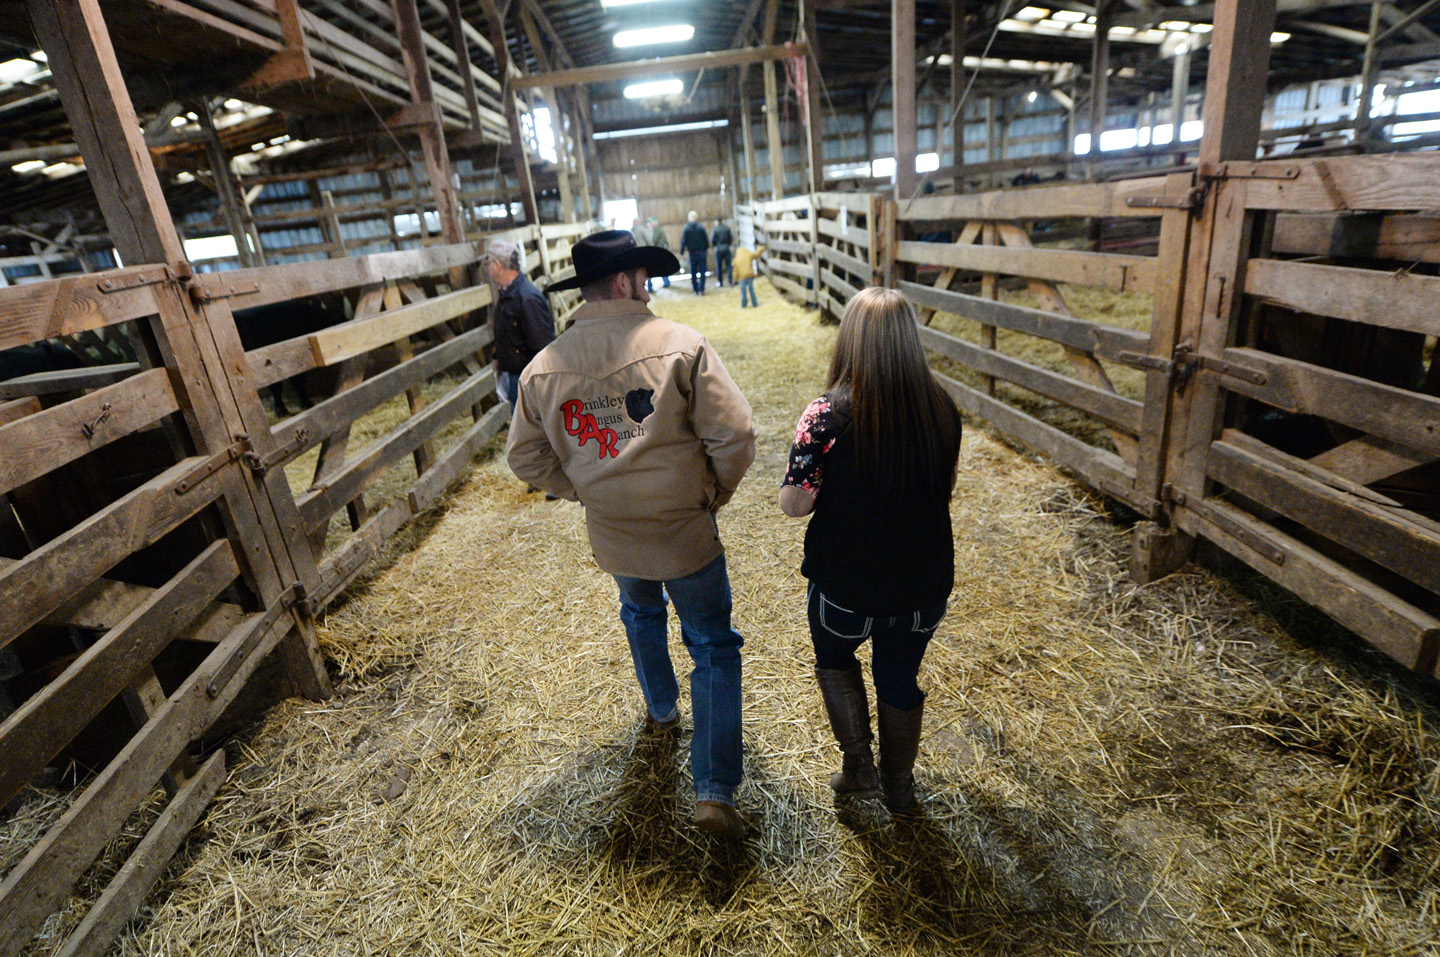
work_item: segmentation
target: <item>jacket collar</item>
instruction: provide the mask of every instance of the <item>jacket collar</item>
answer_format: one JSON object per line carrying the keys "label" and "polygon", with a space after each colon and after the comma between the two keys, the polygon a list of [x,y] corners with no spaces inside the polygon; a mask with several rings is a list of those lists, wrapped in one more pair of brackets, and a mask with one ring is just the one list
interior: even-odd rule
{"label": "jacket collar", "polygon": [[653,316],[647,305],[632,299],[612,300],[586,301],[572,314],[570,322],[590,320],[628,317]]}

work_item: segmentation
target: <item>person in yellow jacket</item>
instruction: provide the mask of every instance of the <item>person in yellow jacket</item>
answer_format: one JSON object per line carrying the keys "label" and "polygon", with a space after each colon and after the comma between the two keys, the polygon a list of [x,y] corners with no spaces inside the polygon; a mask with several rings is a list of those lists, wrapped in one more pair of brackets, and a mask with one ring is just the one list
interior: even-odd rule
{"label": "person in yellow jacket", "polygon": [[758,307],[758,302],[754,289],[754,279],[755,273],[753,263],[764,251],[766,246],[762,245],[754,251],[742,246],[736,248],[733,259],[733,276],[740,288],[742,300],[742,308],[746,307],[748,294],[749,305]]}

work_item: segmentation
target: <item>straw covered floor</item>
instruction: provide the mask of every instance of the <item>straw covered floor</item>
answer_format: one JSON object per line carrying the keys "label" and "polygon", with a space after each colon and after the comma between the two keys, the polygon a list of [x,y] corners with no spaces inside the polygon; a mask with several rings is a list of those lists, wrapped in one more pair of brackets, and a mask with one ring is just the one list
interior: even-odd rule
{"label": "straw covered floor", "polygon": [[[953,509],[958,585],[921,675],[930,697],[917,775],[926,815],[896,823],[876,801],[836,807],[825,781],[839,761],[815,692],[799,570],[804,525],[780,514],[775,494],[797,414],[820,389],[834,331],[760,282],[761,309],[740,310],[732,288],[698,299],[676,289],[657,297],[656,310],[707,333],[756,410],[759,457],[736,498],[721,514],[744,653],[746,780],[737,800],[752,833],[740,847],[713,846],[690,826],[688,660],[671,626],[686,718],[679,735],[647,731],[610,580],[592,564],[579,506],[527,494],[492,446],[465,483],[398,540],[386,562],[331,611],[321,635],[338,687],[330,702],[286,701],[244,737],[227,742],[230,780],[120,946],[123,954],[825,954],[1440,955],[1440,698],[1311,610],[1244,571],[1187,570],[1144,588],[1127,582],[1128,520],[1079,485],[968,421]],[[0,829],[0,847],[60,808],[63,801],[39,793]],[[56,945],[81,911],[57,917],[35,953]]]}

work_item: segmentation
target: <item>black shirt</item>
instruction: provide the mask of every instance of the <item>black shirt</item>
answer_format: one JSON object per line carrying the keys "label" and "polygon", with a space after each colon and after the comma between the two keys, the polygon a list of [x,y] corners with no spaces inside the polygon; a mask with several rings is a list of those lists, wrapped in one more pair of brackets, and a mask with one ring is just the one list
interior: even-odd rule
{"label": "black shirt", "polygon": [[[816,495],[814,512],[806,532],[802,573],[836,604],[859,614],[878,617],[900,615],[935,606],[948,597],[954,584],[954,556],[948,491],[918,500],[901,500],[887,493],[858,469],[847,397],[824,395],[812,402],[799,421],[783,485],[792,485]],[[957,436],[959,432],[959,414],[955,411]]]}
{"label": "black shirt", "polygon": [[500,371],[517,374],[547,345],[555,339],[554,317],[547,299],[525,275],[521,274],[507,286],[499,290],[494,312],[495,354]]}

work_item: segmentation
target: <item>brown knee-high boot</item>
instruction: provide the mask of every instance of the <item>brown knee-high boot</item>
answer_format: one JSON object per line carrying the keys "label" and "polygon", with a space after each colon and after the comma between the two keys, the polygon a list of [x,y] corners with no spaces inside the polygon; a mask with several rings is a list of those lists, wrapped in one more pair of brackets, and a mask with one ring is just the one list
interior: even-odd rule
{"label": "brown knee-high boot", "polygon": [[877,699],[877,713],[880,748],[880,774],[886,806],[895,814],[911,814],[920,810],[914,794],[913,768],[917,756],[923,715],[924,699],[922,692],[921,703],[909,711],[900,711]]}
{"label": "brown knee-high boot", "polygon": [[831,776],[830,785],[837,794],[859,797],[876,797],[880,795],[880,784],[871,747],[872,738],[867,696],[862,673],[858,665],[850,669],[816,669],[816,675],[831,728],[843,754],[842,769]]}

